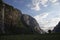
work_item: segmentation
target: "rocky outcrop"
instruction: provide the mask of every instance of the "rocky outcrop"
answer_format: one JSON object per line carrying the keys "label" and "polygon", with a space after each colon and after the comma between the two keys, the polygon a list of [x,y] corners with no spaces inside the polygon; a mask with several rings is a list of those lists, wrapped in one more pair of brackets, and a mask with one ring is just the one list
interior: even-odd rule
{"label": "rocky outcrop", "polygon": [[59,32],[60,32],[60,21],[53,30],[54,33]]}
{"label": "rocky outcrop", "polygon": [[[0,9],[1,11],[0,11],[0,33],[3,33],[3,31],[5,31],[5,34],[35,34],[35,33],[39,33],[40,34],[43,31],[40,29],[39,25],[36,20],[32,17],[26,14],[22,14],[22,12],[19,10],[7,4],[2,2],[0,3]],[[4,24],[4,26],[1,25]],[[3,10],[2,9],[3,9]],[[4,16],[3,16],[4,15]],[[2,16],[2,17],[1,16]],[[3,18],[3,19],[2,19]],[[3,21],[2,20],[3,20]]]}
{"label": "rocky outcrop", "polygon": [[34,33],[35,32],[41,33],[41,29],[40,29],[39,25],[35,19],[29,15],[25,14],[23,14],[21,19],[24,25],[28,27],[30,31]]}

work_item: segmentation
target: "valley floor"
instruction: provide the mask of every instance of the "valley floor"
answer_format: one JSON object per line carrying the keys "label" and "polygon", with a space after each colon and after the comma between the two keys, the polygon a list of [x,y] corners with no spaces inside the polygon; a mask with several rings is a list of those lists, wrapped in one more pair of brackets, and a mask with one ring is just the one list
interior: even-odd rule
{"label": "valley floor", "polygon": [[60,40],[60,33],[58,34],[42,34],[38,35],[32,34],[22,35],[24,34],[20,35],[2,35],[0,36],[0,40]]}

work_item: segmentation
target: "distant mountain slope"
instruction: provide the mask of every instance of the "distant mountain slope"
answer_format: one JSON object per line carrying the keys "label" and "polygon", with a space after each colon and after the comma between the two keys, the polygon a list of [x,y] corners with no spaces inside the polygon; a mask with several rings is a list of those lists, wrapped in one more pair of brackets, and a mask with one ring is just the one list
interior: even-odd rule
{"label": "distant mountain slope", "polygon": [[41,33],[41,29],[40,29],[39,25],[35,19],[29,15],[25,14],[23,14],[21,19],[22,19],[23,24],[26,24],[24,25],[28,27],[30,31],[34,32],[38,32]]}
{"label": "distant mountain slope", "polygon": [[60,21],[53,30],[53,32],[60,32]]}
{"label": "distant mountain slope", "polygon": [[[0,34],[3,34],[4,31],[6,32],[4,34],[32,34],[39,33],[39,35],[42,31],[37,22],[34,18],[26,14],[21,14],[23,13],[19,10],[10,5],[7,4],[1,1],[0,4]],[[3,24],[5,25],[3,26],[2,24]],[[3,23],[1,22],[5,22]],[[3,16],[4,16],[4,17],[3,18]]]}

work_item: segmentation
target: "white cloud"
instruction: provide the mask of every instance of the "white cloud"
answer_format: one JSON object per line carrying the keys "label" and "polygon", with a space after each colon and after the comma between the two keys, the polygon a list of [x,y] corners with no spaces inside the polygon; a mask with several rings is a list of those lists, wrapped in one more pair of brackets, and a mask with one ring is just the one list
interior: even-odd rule
{"label": "white cloud", "polygon": [[32,10],[39,11],[40,9],[40,0],[32,0],[32,4],[28,4],[27,6],[31,8]]}
{"label": "white cloud", "polygon": [[40,1],[42,0],[32,0],[32,4],[28,4],[28,8],[30,6],[31,9],[37,11],[41,10],[40,5]]}
{"label": "white cloud", "polygon": [[40,11],[41,9],[41,4],[43,7],[47,7],[48,6],[48,2],[50,1],[52,6],[52,3],[54,5],[58,5],[59,4],[58,1],[59,0],[32,0],[32,3],[28,4],[30,6],[28,6],[31,10]]}
{"label": "white cloud", "polygon": [[40,0],[42,5],[44,6],[44,4],[45,6],[48,1],[49,0]]}
{"label": "white cloud", "polygon": [[52,3],[56,3],[58,0],[50,0]]}
{"label": "white cloud", "polygon": [[38,11],[40,10],[40,8],[39,3],[37,3],[34,5],[33,6],[31,9]]}
{"label": "white cloud", "polygon": [[42,6],[47,7],[49,5],[44,5]]}
{"label": "white cloud", "polygon": [[36,19],[41,18],[39,19],[44,18],[46,18],[48,15],[48,13],[43,13],[41,14],[38,16],[39,15],[35,16]]}
{"label": "white cloud", "polygon": [[56,3],[53,4],[55,5],[60,5],[59,1],[58,3],[57,1]]}
{"label": "white cloud", "polygon": [[[35,19],[37,20],[38,23],[41,23],[41,25],[40,26],[42,26],[42,24],[46,24],[44,22],[46,22],[45,19],[48,16],[48,13],[42,13],[42,14],[38,15],[37,16],[34,16]],[[44,21],[44,22],[43,22]]]}
{"label": "white cloud", "polygon": [[31,9],[37,11],[41,10],[41,5],[44,5],[42,6],[47,7],[46,2],[47,4],[47,0],[32,0],[32,4],[28,4],[28,8],[30,6]]}
{"label": "white cloud", "polygon": [[[33,17],[34,17],[37,21],[38,22],[41,28],[42,29],[47,32],[49,29],[53,30],[53,29],[58,23],[60,21],[60,13],[58,13],[57,15],[54,14],[52,15],[51,11],[50,13],[42,13],[42,14]],[[55,16],[51,18],[49,18],[50,15],[52,16]],[[53,12],[54,13],[54,12]],[[56,16],[56,17],[55,17]]]}
{"label": "white cloud", "polygon": [[59,0],[50,0],[50,1],[54,7],[55,6],[60,5],[60,4]]}

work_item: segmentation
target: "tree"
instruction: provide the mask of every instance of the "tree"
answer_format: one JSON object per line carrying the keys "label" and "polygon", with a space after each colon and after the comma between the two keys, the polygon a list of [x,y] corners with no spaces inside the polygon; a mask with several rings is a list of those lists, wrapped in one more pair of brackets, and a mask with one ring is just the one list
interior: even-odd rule
{"label": "tree", "polygon": [[51,33],[51,30],[48,30],[48,33]]}

